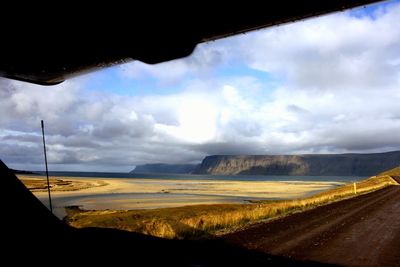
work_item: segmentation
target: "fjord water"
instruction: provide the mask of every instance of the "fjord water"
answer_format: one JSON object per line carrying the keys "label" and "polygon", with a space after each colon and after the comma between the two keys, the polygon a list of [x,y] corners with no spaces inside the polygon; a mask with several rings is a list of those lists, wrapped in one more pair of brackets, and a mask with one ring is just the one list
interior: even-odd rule
{"label": "fjord water", "polygon": [[[293,181],[316,182],[355,182],[367,178],[362,176],[299,176],[277,175],[204,175],[182,174],[172,174],[150,173],[124,173],[102,172],[67,172],[56,171],[52,172],[49,172],[50,176],[61,177],[63,176],[68,177],[102,178],[143,179],[159,179],[182,180],[215,180],[238,181]],[[45,175],[45,172],[35,172],[41,175]]]}
{"label": "fjord water", "polygon": [[[91,210],[118,209],[141,209],[162,208],[178,206],[204,204],[227,203],[249,203],[249,201],[260,200],[290,199],[294,197],[283,192],[282,196],[278,197],[267,194],[263,197],[258,197],[250,194],[246,195],[240,194],[240,189],[237,195],[222,190],[209,194],[200,193],[195,185],[207,183],[206,184],[217,182],[225,181],[227,184],[233,182],[243,182],[247,184],[255,182],[284,182],[290,185],[296,184],[300,186],[305,183],[315,184],[316,183],[328,183],[334,187],[346,183],[354,182],[367,177],[345,176],[285,176],[231,175],[227,176],[217,175],[166,174],[162,174],[117,173],[91,172],[50,172],[50,176],[70,179],[74,177],[88,179],[122,179],[126,182],[133,185],[138,182],[141,184],[145,181],[156,186],[162,184],[168,184],[173,188],[179,188],[170,192],[159,192],[156,190],[150,193],[137,192],[121,193],[114,192],[102,193],[90,193],[68,194],[53,194],[53,204],[55,209],[55,213],[58,217],[62,218],[66,215],[64,207],[69,206],[79,206],[85,209]],[[304,197],[315,194],[326,189],[310,190]],[[47,195],[43,194],[39,199],[46,205],[48,205]],[[188,183],[189,192],[180,192],[182,185]],[[39,173],[39,175],[44,175],[44,172]],[[281,189],[286,192],[286,187]]]}

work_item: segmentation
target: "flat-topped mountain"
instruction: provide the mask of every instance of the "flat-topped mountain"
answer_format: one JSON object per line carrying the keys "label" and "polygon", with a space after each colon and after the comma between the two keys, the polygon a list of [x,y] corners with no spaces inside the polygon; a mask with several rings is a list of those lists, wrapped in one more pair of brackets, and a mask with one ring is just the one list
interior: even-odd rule
{"label": "flat-topped mountain", "polygon": [[393,152],[364,154],[315,154],[293,155],[217,155],[205,157],[199,167],[192,173],[199,174],[226,175],[296,175],[349,176],[371,176],[400,165],[400,151]]}
{"label": "flat-topped mountain", "polygon": [[187,174],[191,173],[195,170],[198,165],[192,164],[165,164],[160,163],[156,164],[151,164],[137,165],[135,169],[130,172],[131,173],[168,173],[183,174]]}

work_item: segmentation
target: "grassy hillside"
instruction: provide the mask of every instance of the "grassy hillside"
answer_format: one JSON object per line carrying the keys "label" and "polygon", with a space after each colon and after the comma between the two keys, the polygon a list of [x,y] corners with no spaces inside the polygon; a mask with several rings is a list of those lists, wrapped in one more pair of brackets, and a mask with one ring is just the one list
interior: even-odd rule
{"label": "grassy hillside", "polygon": [[349,184],[324,192],[318,194],[308,198],[282,201],[275,201],[259,202],[251,204],[235,204],[203,205],[147,210],[111,211],[84,211],[74,207],[68,208],[66,222],[75,227],[96,227],[115,228],[123,230],[138,232],[161,237],[170,238],[181,238],[206,237],[212,235],[222,230],[231,230],[237,227],[250,223],[266,219],[271,219],[280,215],[284,215],[312,208],[318,206],[380,189],[388,186],[398,184],[387,173],[398,173],[394,170],[363,180],[356,183],[356,193],[354,189],[354,184]]}
{"label": "grassy hillside", "polygon": [[380,176],[383,175],[396,176],[400,176],[400,165],[399,167],[383,172],[379,174]]}

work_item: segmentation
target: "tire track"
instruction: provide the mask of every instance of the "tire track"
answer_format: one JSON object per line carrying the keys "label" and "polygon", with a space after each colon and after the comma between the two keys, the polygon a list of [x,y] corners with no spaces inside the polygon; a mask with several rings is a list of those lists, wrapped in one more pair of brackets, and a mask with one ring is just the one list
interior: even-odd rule
{"label": "tire track", "polygon": [[400,266],[395,236],[400,236],[400,220],[400,186],[392,186],[364,195],[323,206],[267,223],[263,223],[242,231],[229,234],[223,237],[226,242],[250,249],[302,260],[311,260],[328,263],[357,266],[380,266],[387,265]]}

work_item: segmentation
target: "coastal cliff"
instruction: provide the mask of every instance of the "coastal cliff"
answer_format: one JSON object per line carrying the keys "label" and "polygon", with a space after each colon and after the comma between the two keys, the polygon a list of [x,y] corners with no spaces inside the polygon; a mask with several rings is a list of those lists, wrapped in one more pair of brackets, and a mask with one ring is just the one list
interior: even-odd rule
{"label": "coastal cliff", "polygon": [[199,167],[192,172],[198,174],[227,175],[305,175],[360,176],[368,176],[377,174],[388,169],[396,167],[400,165],[400,151],[393,152],[366,154],[326,154],[284,155],[217,155],[205,157]]}

